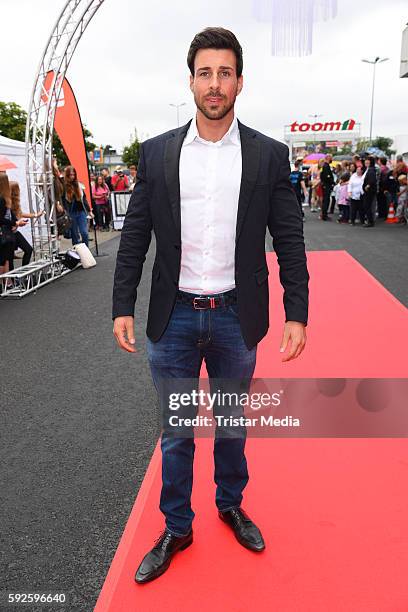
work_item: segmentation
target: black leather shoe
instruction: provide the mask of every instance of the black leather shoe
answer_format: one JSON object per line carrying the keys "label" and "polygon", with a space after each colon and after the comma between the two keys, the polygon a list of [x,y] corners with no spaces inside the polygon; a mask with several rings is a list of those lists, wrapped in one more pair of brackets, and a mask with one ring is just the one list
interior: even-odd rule
{"label": "black leather shoe", "polygon": [[242,508],[235,508],[225,512],[219,511],[219,517],[232,528],[237,539],[243,546],[253,551],[258,552],[264,550],[265,546],[263,538],[259,529],[251,520]]}
{"label": "black leather shoe", "polygon": [[145,583],[158,577],[164,573],[170,565],[173,556],[178,550],[183,550],[192,544],[193,540],[193,533],[192,529],[188,535],[181,537],[176,537],[165,529],[156,542],[155,545],[151,551],[144,557],[135,575],[135,581],[138,583]]}

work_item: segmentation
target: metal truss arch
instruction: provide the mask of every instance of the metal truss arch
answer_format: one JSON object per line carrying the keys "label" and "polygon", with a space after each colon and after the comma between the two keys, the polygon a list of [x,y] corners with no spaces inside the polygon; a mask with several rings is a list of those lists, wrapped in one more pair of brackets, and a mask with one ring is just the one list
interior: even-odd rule
{"label": "metal truss arch", "polygon": [[[0,277],[0,297],[21,297],[67,272],[61,264],[59,253],[53,174],[53,153],[52,149],[55,114],[61,92],[62,83],[76,48],[89,23],[105,0],[67,0],[51,32],[38,67],[30,100],[26,128],[26,151],[25,162],[30,212],[45,211],[45,216],[31,221],[34,262]],[[50,87],[46,89],[45,80],[52,70],[53,77]]]}
{"label": "metal truss arch", "polygon": [[[104,0],[68,0],[58,18],[50,36],[41,59],[34,83],[28,113],[26,129],[26,172],[28,188],[30,211],[36,212],[42,209],[45,213],[45,219],[32,223],[32,231],[34,259],[53,259],[58,253],[58,237],[56,227],[55,199],[52,168],[53,158],[52,147],[55,115],[63,80],[77,45],[89,23]],[[51,70],[54,76],[47,92],[45,88],[45,79]]]}

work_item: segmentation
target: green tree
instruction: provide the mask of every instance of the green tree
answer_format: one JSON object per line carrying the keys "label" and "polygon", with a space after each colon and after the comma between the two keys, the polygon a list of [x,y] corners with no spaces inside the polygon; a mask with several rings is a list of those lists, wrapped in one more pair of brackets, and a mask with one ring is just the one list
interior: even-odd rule
{"label": "green tree", "polygon": [[341,149],[338,150],[338,154],[345,155],[351,155],[352,153],[352,148],[351,144],[347,143],[344,143],[341,148]]}
{"label": "green tree", "polygon": [[[25,140],[25,135],[27,116],[27,112],[17,104],[13,102],[6,103],[0,101],[0,134],[8,138],[23,141]],[[64,167],[70,163],[57,134],[54,130],[53,141],[53,152],[57,159],[59,166]],[[88,153],[97,147],[92,141],[93,134],[84,126],[85,146]]]}
{"label": "green tree", "polygon": [[25,141],[25,136],[27,113],[17,104],[13,102],[0,102],[0,134],[8,138],[21,141]]}
{"label": "green tree", "polygon": [[131,136],[131,140],[129,145],[125,147],[122,154],[122,158],[123,162],[129,166],[133,164],[137,166],[139,161],[140,151],[140,146],[141,144],[138,138],[137,131],[135,127],[134,136]]}
{"label": "green tree", "polygon": [[396,150],[390,148],[393,142],[393,138],[383,137],[379,136],[372,140],[371,143],[369,139],[360,139],[357,144],[356,148],[357,152],[361,152],[366,150],[370,147],[376,147],[384,152],[388,157],[396,153]]}
{"label": "green tree", "polygon": [[392,155],[396,153],[396,150],[392,149],[391,148],[393,142],[393,138],[381,137],[376,137],[373,142],[373,146],[377,147],[381,150],[388,156]]}

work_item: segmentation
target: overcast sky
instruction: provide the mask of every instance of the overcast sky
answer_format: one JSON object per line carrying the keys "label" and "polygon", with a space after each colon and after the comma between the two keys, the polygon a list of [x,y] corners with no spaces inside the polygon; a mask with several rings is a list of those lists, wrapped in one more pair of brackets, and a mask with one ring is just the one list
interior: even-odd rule
{"label": "overcast sky", "polygon": [[[143,139],[176,127],[176,111],[169,103],[188,103],[180,111],[181,123],[185,123],[196,111],[188,85],[187,51],[194,34],[207,26],[222,26],[234,31],[244,50],[244,88],[236,103],[237,115],[244,123],[283,141],[283,126],[296,120],[311,121],[309,114],[322,114],[324,121],[353,118],[362,123],[363,134],[368,135],[371,98],[372,67],[361,62],[361,58],[389,57],[390,61],[378,65],[373,135],[394,136],[408,133],[408,78],[399,79],[402,32],[408,20],[408,0],[371,0],[367,2],[338,0],[338,13],[335,19],[315,25],[312,55],[302,58],[275,58],[270,55],[270,24],[256,22],[252,13],[252,0],[184,0],[137,2],[133,0],[105,0],[80,41],[67,74],[76,95],[83,121],[92,132],[97,144],[109,144],[120,149],[128,143],[134,127]],[[0,100],[16,102],[27,109],[38,64],[48,37],[65,0],[0,0],[2,23],[0,42],[2,69],[0,84]]]}

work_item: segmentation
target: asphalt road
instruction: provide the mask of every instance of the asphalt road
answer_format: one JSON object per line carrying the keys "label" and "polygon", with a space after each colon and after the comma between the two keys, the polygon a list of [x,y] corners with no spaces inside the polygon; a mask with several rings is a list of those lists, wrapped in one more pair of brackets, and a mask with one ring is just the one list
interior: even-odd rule
{"label": "asphalt road", "polygon": [[[92,611],[132,507],[158,436],[154,391],[149,374],[144,345],[144,334],[153,248],[149,252],[140,288],[136,312],[136,355],[122,353],[115,346],[110,315],[112,281],[119,236],[103,244],[97,266],[90,270],[78,270],[19,301],[0,300],[0,346],[2,365],[0,404],[1,434],[0,458],[1,462],[0,485],[1,497],[0,592],[64,592],[69,603],[65,606],[47,606],[46,610]],[[407,257],[408,227],[379,225],[372,229],[319,222],[316,215],[306,214],[305,237],[308,250],[346,249],[402,302],[408,306]]]}

